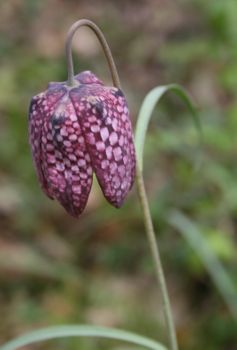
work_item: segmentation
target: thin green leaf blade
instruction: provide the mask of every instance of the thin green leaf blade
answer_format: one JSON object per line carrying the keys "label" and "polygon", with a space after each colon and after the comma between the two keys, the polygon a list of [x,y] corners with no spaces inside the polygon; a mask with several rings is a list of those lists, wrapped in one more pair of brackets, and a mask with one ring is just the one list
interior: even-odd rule
{"label": "thin green leaf blade", "polygon": [[167,221],[176,229],[178,230],[197,254],[207,270],[215,285],[219,291],[222,297],[234,318],[237,320],[237,292],[231,280],[227,271],[214,252],[210,247],[203,236],[198,227],[193,222],[180,212],[176,210],[172,210],[167,217]]}
{"label": "thin green leaf blade", "polygon": [[119,340],[134,344],[152,350],[168,350],[163,345],[151,339],[129,332],[122,330],[111,328],[105,327],[101,327],[86,325],[66,325],[64,326],[48,327],[48,328],[37,330],[26,334],[12,340],[5,344],[0,347],[0,350],[15,350],[24,346],[27,346],[38,342],[60,338],[73,337],[96,337],[110,339]]}
{"label": "thin green leaf blade", "polygon": [[200,121],[199,116],[190,96],[188,94],[182,87],[176,84],[171,84],[163,86],[159,86],[153,89],[148,93],[144,99],[141,107],[139,113],[135,133],[135,142],[137,157],[138,164],[141,170],[143,169],[143,154],[146,134],[151,117],[155,107],[159,102],[162,97],[168,92],[174,92],[185,104],[191,113],[195,126],[199,134],[201,141],[202,139],[202,130]]}

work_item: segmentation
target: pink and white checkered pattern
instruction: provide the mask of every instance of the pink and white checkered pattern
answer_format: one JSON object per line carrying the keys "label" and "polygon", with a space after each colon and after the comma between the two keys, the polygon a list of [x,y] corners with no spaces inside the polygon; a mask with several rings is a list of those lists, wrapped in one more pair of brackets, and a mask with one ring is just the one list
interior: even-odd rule
{"label": "pink and white checkered pattern", "polygon": [[50,198],[58,200],[71,215],[78,217],[85,208],[91,188],[94,171],[104,195],[110,203],[116,207],[120,207],[133,184],[135,175],[135,152],[131,124],[126,100],[121,90],[113,87],[107,87],[90,71],[79,73],[75,78],[78,83],[75,87],[69,87],[64,83],[50,83],[47,91],[32,98],[29,114],[29,129],[32,152],[39,180],[44,191]]}

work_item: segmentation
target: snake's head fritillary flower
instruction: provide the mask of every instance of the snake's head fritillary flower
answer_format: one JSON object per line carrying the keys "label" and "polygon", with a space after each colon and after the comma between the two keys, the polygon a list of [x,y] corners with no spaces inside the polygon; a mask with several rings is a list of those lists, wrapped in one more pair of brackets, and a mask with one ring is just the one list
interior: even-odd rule
{"label": "snake's head fritillary flower", "polygon": [[109,202],[116,207],[120,207],[133,184],[135,175],[135,154],[131,124],[126,100],[121,90],[114,87],[106,87],[92,72],[86,71],[75,76],[76,85],[71,87],[64,83],[50,83],[47,90],[32,98],[29,114],[29,129],[31,149],[39,180],[44,191],[51,199],[57,199],[71,215],[78,217],[85,208],[91,188],[94,171],[104,195]]}

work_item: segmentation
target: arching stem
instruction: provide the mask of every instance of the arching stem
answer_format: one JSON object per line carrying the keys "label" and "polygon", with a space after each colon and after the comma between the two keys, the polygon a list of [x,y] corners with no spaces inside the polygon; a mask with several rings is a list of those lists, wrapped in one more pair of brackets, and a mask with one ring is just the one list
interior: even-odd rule
{"label": "arching stem", "polygon": [[68,85],[71,86],[75,85],[74,76],[74,70],[72,54],[72,40],[75,33],[79,28],[83,26],[87,26],[92,29],[92,30],[96,35],[102,47],[109,66],[114,86],[118,88],[121,88],[120,82],[118,74],[116,67],[111,51],[107,42],[102,32],[96,24],[89,20],[85,19],[81,19],[73,24],[70,28],[68,32],[65,46],[67,63],[68,71]]}
{"label": "arching stem", "polygon": [[[146,231],[155,267],[157,281],[161,290],[164,312],[166,322],[168,330],[170,350],[178,350],[176,335],[172,316],[168,293],[166,285],[165,279],[155,235],[148,202],[143,179],[142,172],[137,161],[137,184],[139,197],[143,212]],[[93,30],[97,37],[102,47],[109,66],[114,86],[118,88],[121,88],[119,77],[109,46],[103,34],[96,24],[91,21],[86,19],[82,19],[74,23],[69,30],[68,33],[65,45],[68,70],[68,86],[75,86],[72,52],[72,40],[75,33],[81,26],[87,26]]]}

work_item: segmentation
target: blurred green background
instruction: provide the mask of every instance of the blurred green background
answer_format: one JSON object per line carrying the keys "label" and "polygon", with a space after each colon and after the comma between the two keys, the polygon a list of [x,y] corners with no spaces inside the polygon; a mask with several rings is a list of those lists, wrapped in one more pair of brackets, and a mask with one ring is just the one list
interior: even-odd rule
{"label": "blurred green background", "polygon": [[[237,325],[201,260],[178,231],[167,222],[167,212],[174,209],[190,218],[209,246],[225,266],[237,290],[236,265],[237,191],[237,0],[139,0],[135,1],[87,0],[61,0],[55,1],[11,0],[0,2],[0,228],[0,342],[37,327],[67,323],[89,323],[123,328],[165,341],[165,336],[159,292],[155,283],[152,263],[146,239],[135,187],[121,210],[113,209],[101,195],[99,188],[95,186],[84,214],[77,220],[70,218],[57,203],[46,198],[39,188],[34,171],[28,142],[27,117],[30,97],[45,89],[49,81],[63,81],[67,76],[64,52],[64,41],[69,26],[79,18],[88,18],[96,22],[104,32],[114,54],[124,91],[127,97],[134,126],[143,97],[153,86],[175,82],[183,85],[193,97],[199,108],[204,130],[201,168],[195,170],[196,160],[200,154],[197,136],[184,105],[172,94],[168,95],[154,112],[145,150],[145,178],[171,299],[181,349],[232,350],[237,348]],[[110,85],[111,79],[99,44],[90,30],[82,28],[74,38],[74,59],[77,72],[90,69]],[[130,349],[127,345],[118,342],[72,339],[37,345],[34,349],[49,349],[56,345],[58,349],[109,349]]]}

